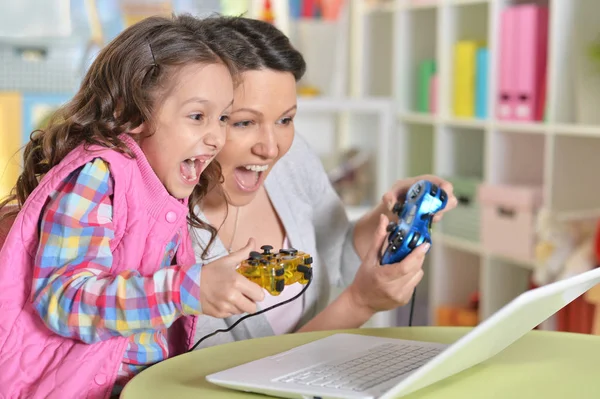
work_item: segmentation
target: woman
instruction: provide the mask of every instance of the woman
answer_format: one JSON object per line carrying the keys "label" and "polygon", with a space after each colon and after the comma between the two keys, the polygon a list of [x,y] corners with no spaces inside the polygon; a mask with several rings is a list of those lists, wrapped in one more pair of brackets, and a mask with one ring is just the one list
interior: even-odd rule
{"label": "woman", "polygon": [[[434,176],[422,176],[397,182],[383,198],[382,203],[355,223],[349,223],[343,204],[332,187],[319,159],[303,139],[295,134],[293,122],[296,111],[296,83],[305,72],[305,63],[301,54],[292,47],[285,35],[268,23],[239,17],[214,17],[203,20],[198,28],[212,45],[235,63],[242,73],[242,81],[235,91],[226,145],[217,158],[222,167],[224,182],[209,193],[196,215],[218,228],[218,236],[212,243],[206,230],[194,229],[192,233],[197,259],[213,260],[245,246],[251,237],[256,240],[256,246],[271,245],[276,249],[292,247],[313,255],[313,281],[302,297],[282,306],[248,318],[231,330],[211,337],[197,347],[203,347],[236,340],[299,331],[352,328],[361,326],[378,311],[389,310],[407,304],[415,287],[423,277],[422,265],[428,246],[423,244],[400,263],[380,268],[377,255],[387,236],[386,228],[396,198],[402,197],[415,181],[425,178],[440,184],[450,197],[445,212],[457,206],[450,184]],[[217,330],[229,328],[243,313],[242,309],[222,308],[222,318],[198,316],[195,342]],[[287,285],[280,296],[265,295],[257,307],[261,309],[293,297],[301,291],[303,285]],[[332,284],[347,287],[339,297],[329,305],[329,288]],[[215,296],[219,287],[202,287],[207,295]]]}

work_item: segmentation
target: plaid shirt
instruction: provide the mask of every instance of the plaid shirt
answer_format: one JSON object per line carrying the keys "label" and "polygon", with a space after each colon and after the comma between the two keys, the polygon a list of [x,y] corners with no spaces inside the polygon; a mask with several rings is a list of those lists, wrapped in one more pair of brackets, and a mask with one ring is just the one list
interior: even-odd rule
{"label": "plaid shirt", "polygon": [[167,246],[160,270],[150,277],[144,277],[134,270],[127,270],[115,275],[110,273],[113,260],[109,244],[114,235],[112,223],[112,205],[113,183],[108,166],[102,159],[97,158],[72,173],[51,195],[43,213],[40,226],[41,236],[35,262],[33,282],[33,305],[47,326],[59,335],[91,343],[109,339],[115,336],[128,336],[129,340],[118,375],[115,392],[119,392],[128,380],[145,368],[168,357],[167,328],[181,315],[199,314],[199,298],[192,297],[180,284],[200,281],[200,264],[184,267],[171,265],[181,239],[179,232]]}

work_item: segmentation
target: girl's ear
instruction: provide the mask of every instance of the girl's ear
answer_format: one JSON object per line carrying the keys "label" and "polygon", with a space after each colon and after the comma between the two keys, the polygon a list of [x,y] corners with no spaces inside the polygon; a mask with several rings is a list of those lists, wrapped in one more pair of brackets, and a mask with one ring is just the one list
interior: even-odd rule
{"label": "girl's ear", "polygon": [[142,123],[137,127],[129,131],[129,133],[134,134],[138,134],[142,133],[145,129],[145,123]]}

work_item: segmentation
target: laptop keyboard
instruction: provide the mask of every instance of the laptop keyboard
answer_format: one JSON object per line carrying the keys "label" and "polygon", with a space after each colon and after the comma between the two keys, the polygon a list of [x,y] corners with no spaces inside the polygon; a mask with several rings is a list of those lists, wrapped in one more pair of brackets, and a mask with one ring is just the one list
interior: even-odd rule
{"label": "laptop keyboard", "polygon": [[443,350],[432,347],[422,347],[403,344],[385,343],[374,347],[352,358],[322,364],[277,378],[275,381],[280,382],[301,384],[331,388],[346,389],[357,391],[363,391],[396,378],[418,368]]}

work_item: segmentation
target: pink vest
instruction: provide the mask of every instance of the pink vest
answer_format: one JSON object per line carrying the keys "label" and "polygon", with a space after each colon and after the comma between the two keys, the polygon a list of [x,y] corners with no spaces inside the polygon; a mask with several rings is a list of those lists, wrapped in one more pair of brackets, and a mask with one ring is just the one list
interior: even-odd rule
{"label": "pink vest", "polygon": [[[30,299],[33,263],[38,243],[38,221],[48,196],[70,173],[98,156],[109,162],[114,184],[113,218],[116,235],[110,246],[115,260],[111,271],[115,273],[128,269],[136,269],[144,275],[151,275],[159,269],[166,245],[178,229],[182,228],[183,240],[176,258],[181,265],[195,262],[186,224],[187,205],[170,196],[149,165],[142,151],[129,136],[123,135],[123,139],[136,155],[136,160],[111,150],[95,146],[85,151],[82,146],[73,151],[44,177],[34,192],[30,195],[16,219],[0,252],[0,398],[108,398],[127,345],[127,338],[119,337],[91,345],[56,335],[47,328],[32,307]],[[196,317],[179,318],[169,332],[171,356],[184,352],[190,345],[193,338]]]}

